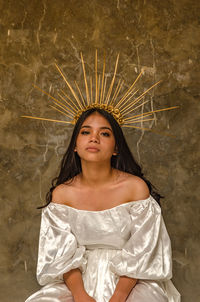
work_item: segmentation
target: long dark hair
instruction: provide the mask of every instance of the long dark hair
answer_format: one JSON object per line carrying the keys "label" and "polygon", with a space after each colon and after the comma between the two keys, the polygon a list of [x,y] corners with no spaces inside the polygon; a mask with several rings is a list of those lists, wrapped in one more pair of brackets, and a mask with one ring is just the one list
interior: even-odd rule
{"label": "long dark hair", "polygon": [[81,165],[81,161],[79,155],[74,150],[76,143],[77,137],[80,131],[82,125],[86,118],[94,112],[96,111],[98,112],[107,119],[111,126],[114,134],[117,151],[118,152],[117,156],[111,156],[111,166],[117,169],[137,176],[143,179],[147,185],[149,189],[151,195],[155,198],[158,203],[162,197],[159,193],[155,191],[155,187],[151,184],[152,183],[143,176],[142,170],[140,166],[136,161],[133,156],[128,146],[124,136],[121,128],[118,123],[112,115],[106,111],[102,109],[97,108],[89,109],[82,113],[75,125],[69,145],[66,152],[63,157],[61,163],[60,172],[58,176],[52,180],[52,185],[49,191],[46,195],[46,205],[37,208],[42,208],[46,206],[51,202],[52,198],[52,192],[58,185],[66,183],[66,182],[71,183],[74,177],[79,174],[82,170]]}

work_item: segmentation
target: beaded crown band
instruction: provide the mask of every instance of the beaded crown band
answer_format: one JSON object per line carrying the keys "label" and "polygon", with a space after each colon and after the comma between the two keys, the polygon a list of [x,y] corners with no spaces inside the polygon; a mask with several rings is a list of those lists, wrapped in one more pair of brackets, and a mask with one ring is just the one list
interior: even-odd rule
{"label": "beaded crown band", "polygon": [[[123,85],[123,81],[120,79],[117,84],[115,90],[114,87],[119,59],[119,54],[118,54],[115,65],[114,73],[111,81],[107,88],[106,66],[105,55],[102,70],[102,74],[98,74],[98,65],[97,50],[95,56],[95,79],[93,79],[91,75],[87,80],[85,65],[82,53],[80,54],[81,56],[82,67],[84,79],[85,91],[86,98],[84,98],[83,94],[76,81],[75,80],[76,91],[71,85],[62,71],[56,63],[55,65],[66,84],[72,96],[67,95],[65,91],[61,90],[57,93],[60,99],[57,99],[40,88],[34,85],[33,86],[51,98],[55,106],[49,105],[55,110],[61,113],[71,120],[58,120],[40,117],[30,116],[23,116],[21,117],[69,124],[75,124],[83,112],[92,108],[98,108],[103,109],[113,115],[113,116],[120,126],[135,128],[146,130],[150,130],[151,129],[137,126],[134,124],[154,120],[153,115],[157,112],[178,108],[178,106],[171,107],[139,113],[140,114],[134,114],[132,113],[150,101],[150,100],[143,101],[146,94],[162,81],[158,81],[140,95],[136,97],[135,96],[138,91],[135,87],[135,85],[143,73],[143,69],[139,74],[130,87],[125,91],[121,97],[119,97]],[[93,94],[93,81],[95,80],[95,90]]]}

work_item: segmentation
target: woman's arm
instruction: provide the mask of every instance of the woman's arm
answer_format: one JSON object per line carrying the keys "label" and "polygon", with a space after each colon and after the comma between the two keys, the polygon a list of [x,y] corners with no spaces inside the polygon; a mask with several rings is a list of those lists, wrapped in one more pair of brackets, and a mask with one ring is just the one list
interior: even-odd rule
{"label": "woman's arm", "polygon": [[137,279],[132,278],[125,276],[120,276],[119,280],[116,286],[114,293],[109,302],[121,302],[126,301],[127,298],[133,288],[136,284],[137,283]]}
{"label": "woman's arm", "polygon": [[75,302],[82,302],[86,301],[91,302],[95,302],[95,300],[91,297],[89,296],[85,290],[83,282],[82,275],[81,271],[77,268],[78,269],[73,269],[70,271],[62,275],[65,283],[71,292]]}
{"label": "woman's arm", "polygon": [[73,269],[68,272],[64,274],[63,273],[63,278],[65,283],[71,292],[73,296],[80,294],[81,295],[85,293],[84,285],[83,283],[81,271],[78,269]]}

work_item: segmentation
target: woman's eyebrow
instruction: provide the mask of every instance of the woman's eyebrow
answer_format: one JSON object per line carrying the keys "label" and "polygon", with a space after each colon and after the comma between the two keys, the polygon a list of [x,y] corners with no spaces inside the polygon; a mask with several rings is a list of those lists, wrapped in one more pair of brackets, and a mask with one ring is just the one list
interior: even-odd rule
{"label": "woman's eyebrow", "polygon": [[[108,127],[104,126],[103,127],[99,127],[99,129],[107,129],[111,131],[112,133],[112,129]],[[92,127],[88,125],[85,125],[81,127],[81,129],[85,127],[86,128],[92,128]]]}

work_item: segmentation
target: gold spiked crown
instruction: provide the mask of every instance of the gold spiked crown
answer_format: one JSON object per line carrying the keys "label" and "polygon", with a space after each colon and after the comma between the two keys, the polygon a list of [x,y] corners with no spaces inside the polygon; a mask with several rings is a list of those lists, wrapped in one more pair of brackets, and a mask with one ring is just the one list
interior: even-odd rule
{"label": "gold spiked crown", "polygon": [[[134,114],[134,112],[148,102],[150,100],[143,101],[146,94],[161,82],[160,80],[154,84],[137,97],[135,96],[139,89],[136,90],[135,85],[143,73],[143,69],[139,74],[129,88],[119,97],[123,85],[123,81],[120,79],[116,86],[115,83],[119,58],[119,54],[117,57],[113,77],[107,89],[107,78],[105,75],[106,68],[105,55],[102,70],[102,74],[98,74],[98,65],[97,50],[95,56],[95,78],[94,80],[91,75],[87,80],[85,65],[82,53],[80,54],[81,58],[86,97],[84,98],[83,94],[76,81],[75,82],[76,91],[71,85],[62,71],[56,63],[55,65],[66,84],[71,94],[70,97],[65,91],[61,90],[57,93],[60,99],[56,98],[35,85],[33,86],[48,96],[53,102],[55,106],[49,105],[55,110],[61,113],[71,120],[58,120],[40,117],[30,116],[23,116],[21,117],[69,124],[75,124],[83,112],[92,108],[98,108],[103,109],[112,114],[116,121],[123,127],[129,127],[149,130],[151,129],[137,126],[134,124],[154,120],[153,115],[157,112],[179,108],[176,106]],[[93,93],[93,83],[95,79],[95,91]]]}

